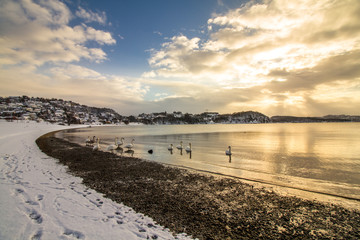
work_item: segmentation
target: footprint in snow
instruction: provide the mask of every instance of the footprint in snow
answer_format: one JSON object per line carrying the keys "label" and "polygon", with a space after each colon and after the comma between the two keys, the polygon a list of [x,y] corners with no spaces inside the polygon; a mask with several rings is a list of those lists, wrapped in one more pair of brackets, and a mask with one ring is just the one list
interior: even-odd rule
{"label": "footprint in snow", "polygon": [[43,232],[41,229],[37,231],[31,238],[31,240],[40,240],[43,234]]}
{"label": "footprint in snow", "polygon": [[41,194],[37,195],[38,202],[39,201],[40,201],[44,199],[44,195]]}
{"label": "footprint in snow", "polygon": [[18,188],[14,191],[16,191],[16,193],[23,193],[25,191],[22,189]]}
{"label": "footprint in snow", "polygon": [[33,206],[39,205],[39,203],[35,201],[30,200],[26,200],[25,203],[26,203]]}
{"label": "footprint in snow", "polygon": [[36,210],[32,209],[31,211],[30,209],[29,217],[36,222],[36,223],[41,224],[43,220],[42,217]]}
{"label": "footprint in snow", "polygon": [[78,231],[67,229],[65,229],[64,234],[64,235],[68,236],[72,236],[76,238],[77,239],[85,239],[85,235],[82,233]]}

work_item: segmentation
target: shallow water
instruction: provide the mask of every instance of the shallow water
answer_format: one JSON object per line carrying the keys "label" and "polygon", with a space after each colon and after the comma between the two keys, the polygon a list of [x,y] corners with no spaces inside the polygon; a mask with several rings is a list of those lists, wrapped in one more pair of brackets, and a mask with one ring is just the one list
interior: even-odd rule
{"label": "shallow water", "polygon": [[[125,144],[135,138],[135,145],[133,152],[117,151],[119,155],[128,155],[169,164],[174,164],[238,177],[270,184],[348,198],[360,199],[360,123],[281,123],[279,124],[224,124],[202,125],[113,126],[84,128],[62,132],[58,136],[63,137],[71,141],[84,144],[87,136],[96,136],[101,138],[102,149],[106,151],[106,146],[114,142],[114,137],[125,137]],[[182,140],[184,148],[192,142],[192,154],[176,149]],[[231,158],[225,155],[225,151],[229,145],[232,149]],[[167,149],[170,143],[174,145],[173,152]],[[153,150],[153,154],[148,153],[149,148]]]}

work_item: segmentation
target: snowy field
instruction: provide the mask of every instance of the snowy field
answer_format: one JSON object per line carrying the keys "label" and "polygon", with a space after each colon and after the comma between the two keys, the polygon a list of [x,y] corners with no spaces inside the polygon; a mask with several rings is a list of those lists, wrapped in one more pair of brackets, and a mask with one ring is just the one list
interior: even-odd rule
{"label": "snowy field", "polygon": [[128,207],[105,198],[100,194],[84,186],[81,179],[66,173],[66,167],[58,164],[56,159],[51,158],[40,151],[35,142],[38,137],[48,132],[64,129],[69,127],[45,123],[23,122],[11,122],[0,121],[0,239],[127,239],[192,239],[185,235],[178,235],[174,237],[169,230],[158,225],[150,218],[136,212]]}

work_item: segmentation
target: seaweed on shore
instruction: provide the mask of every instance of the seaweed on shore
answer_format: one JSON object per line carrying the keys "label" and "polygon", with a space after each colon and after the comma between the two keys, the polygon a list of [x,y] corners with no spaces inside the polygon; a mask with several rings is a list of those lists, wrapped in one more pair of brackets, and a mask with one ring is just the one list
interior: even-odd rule
{"label": "seaweed on shore", "polygon": [[360,211],[351,210],[335,205],[325,204],[315,201],[304,200],[296,197],[283,196],[262,188],[256,188],[239,180],[225,177],[217,177],[135,158],[123,157],[107,152],[93,152],[91,148],[85,147],[56,138],[51,135],[46,135],[36,140],[40,149],[45,153],[57,159],[68,167],[70,173],[82,177],[84,184],[117,202],[121,202],[139,212],[146,214],[162,225],[177,233],[183,232],[200,239],[317,239],[321,238],[332,239],[360,239]]}

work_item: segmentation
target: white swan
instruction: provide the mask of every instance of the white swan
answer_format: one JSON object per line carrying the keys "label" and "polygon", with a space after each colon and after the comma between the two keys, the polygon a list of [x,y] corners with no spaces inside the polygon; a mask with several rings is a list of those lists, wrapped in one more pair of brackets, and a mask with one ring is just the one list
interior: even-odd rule
{"label": "white swan", "polygon": [[232,155],[231,150],[231,146],[228,146],[228,148],[225,152],[226,155]]}
{"label": "white swan", "polygon": [[134,141],[136,140],[132,139],[131,143],[128,144],[124,147],[130,149],[134,147]]}
{"label": "white swan", "polygon": [[173,144],[171,144],[168,146],[168,150],[171,151],[173,150]]}
{"label": "white swan", "polygon": [[112,144],[107,147],[107,151],[112,151],[116,149],[117,147],[117,143],[118,137],[115,137],[115,144]]}
{"label": "white swan", "polygon": [[85,142],[87,147],[88,145],[89,147],[90,143],[91,140],[89,135]]}
{"label": "white swan", "polygon": [[119,140],[118,140],[116,144],[117,144],[117,149],[120,149],[121,147],[124,143],[124,138],[123,137]]}
{"label": "white swan", "polygon": [[181,140],[180,145],[177,145],[176,148],[180,150],[184,149],[183,148],[183,142]]}
{"label": "white swan", "polygon": [[101,139],[97,138],[97,141],[92,150],[95,151],[101,150],[99,149],[101,148],[99,144],[100,140]]}
{"label": "white swan", "polygon": [[86,146],[90,146],[94,144],[95,142],[95,137],[94,135],[92,139],[90,139],[90,136],[88,136],[88,137],[85,142],[86,142]]}
{"label": "white swan", "polygon": [[189,145],[185,148],[186,152],[192,152],[191,142],[190,144],[189,142]]}

